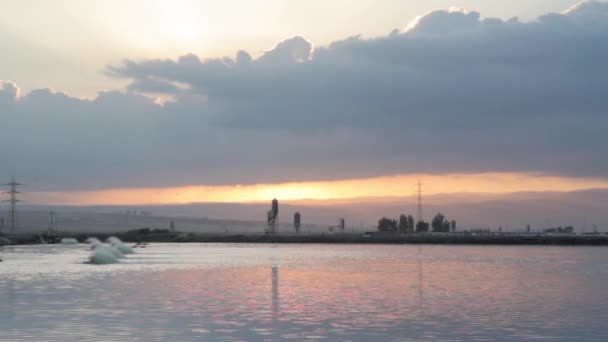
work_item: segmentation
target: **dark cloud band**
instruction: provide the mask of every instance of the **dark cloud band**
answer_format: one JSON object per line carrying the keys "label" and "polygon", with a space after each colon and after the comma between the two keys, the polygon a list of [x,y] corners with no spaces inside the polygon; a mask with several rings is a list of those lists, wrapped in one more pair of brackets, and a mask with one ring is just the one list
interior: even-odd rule
{"label": "dark cloud band", "polygon": [[[316,48],[300,36],[285,40],[256,59],[242,50],[233,58],[203,60],[190,54],[175,60],[128,61],[106,68],[109,76],[132,80],[126,92],[103,92],[95,100],[82,100],[42,89],[18,98],[16,85],[5,83],[0,87],[0,105],[9,131],[1,137],[0,151],[15,165],[0,166],[0,172],[18,172],[41,183],[63,188],[200,184],[219,184],[348,178],[414,172],[536,171],[574,176],[604,176],[608,171],[608,115],[608,67],[608,3],[584,2],[563,13],[543,15],[537,21],[525,23],[517,20],[481,19],[479,13],[462,11],[435,11],[421,17],[407,29],[372,39],[354,37]],[[173,98],[162,107],[151,101],[150,94]]]}

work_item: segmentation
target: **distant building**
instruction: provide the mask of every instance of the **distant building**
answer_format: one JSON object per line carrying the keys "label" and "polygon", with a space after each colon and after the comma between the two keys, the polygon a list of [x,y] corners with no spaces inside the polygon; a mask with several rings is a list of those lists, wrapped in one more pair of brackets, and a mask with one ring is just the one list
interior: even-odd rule
{"label": "distant building", "polygon": [[279,210],[279,204],[277,199],[276,198],[272,200],[271,204],[271,208],[272,209],[267,212],[267,233],[273,234],[276,233],[276,220],[278,216]]}

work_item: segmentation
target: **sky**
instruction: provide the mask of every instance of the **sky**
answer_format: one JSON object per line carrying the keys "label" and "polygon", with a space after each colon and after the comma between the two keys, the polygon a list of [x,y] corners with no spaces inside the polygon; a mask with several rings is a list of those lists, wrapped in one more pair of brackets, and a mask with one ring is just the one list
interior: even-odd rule
{"label": "sky", "polygon": [[508,19],[516,16],[529,21],[546,12],[558,12],[576,3],[570,0],[518,0],[509,2],[488,0],[450,1],[437,0],[417,1],[389,0],[382,1],[366,0],[353,1],[343,0],[324,1],[320,0],[214,0],[54,0],[0,0],[0,41],[4,47],[0,72],[6,79],[19,80],[20,87],[26,91],[38,88],[51,88],[77,96],[94,97],[100,90],[121,88],[126,83],[105,77],[102,71],[106,64],[119,62],[125,58],[175,58],[191,52],[205,58],[229,56],[242,49],[256,56],[273,47],[277,42],[299,34],[319,46],[357,34],[367,37],[376,37],[405,26],[414,18],[435,9],[446,9],[452,7],[470,8],[481,12],[484,16]]}
{"label": "sky", "polygon": [[426,193],[466,192],[561,191],[608,187],[608,118],[606,114],[608,81],[608,3],[552,0],[502,1],[261,1],[154,1],[0,0],[0,113],[3,129],[0,138],[0,178],[15,175],[26,184],[30,202],[73,204],[113,204],[256,201],[277,197],[292,199],[412,195],[418,178],[424,180]]}

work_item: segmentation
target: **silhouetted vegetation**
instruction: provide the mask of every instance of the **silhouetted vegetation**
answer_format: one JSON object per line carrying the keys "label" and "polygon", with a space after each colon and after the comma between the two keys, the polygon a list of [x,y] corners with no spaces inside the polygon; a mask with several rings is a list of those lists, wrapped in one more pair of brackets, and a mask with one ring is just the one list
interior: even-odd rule
{"label": "silhouetted vegetation", "polygon": [[420,221],[414,225],[414,219],[412,215],[401,214],[398,220],[385,217],[381,218],[378,222],[378,231],[381,232],[418,233],[429,232],[431,228],[433,232],[456,232],[456,221],[454,220],[448,221],[443,213],[437,213],[434,217],[430,224],[428,222]]}
{"label": "silhouetted vegetation", "polygon": [[416,231],[417,233],[428,232],[429,230],[429,223],[423,221],[419,221],[416,225]]}
{"label": "silhouetted vegetation", "polygon": [[399,232],[403,233],[407,232],[408,226],[407,216],[402,214],[399,219],[398,228]]}
{"label": "silhouetted vegetation", "polygon": [[162,229],[156,228],[152,229],[148,228],[139,228],[141,229],[129,230],[126,234],[134,235],[135,234],[140,235],[161,234],[168,234],[172,232],[168,229]]}
{"label": "silhouetted vegetation", "polygon": [[378,222],[378,228],[377,226],[379,232],[389,232],[410,233],[414,233],[414,219],[412,215],[401,214],[398,220],[385,217],[381,218]]}
{"label": "silhouetted vegetation", "polygon": [[431,227],[432,225],[433,232],[449,232],[450,230],[450,222],[444,217],[446,216],[441,213],[437,213],[432,220]]}
{"label": "silhouetted vegetation", "polygon": [[165,241],[169,237],[173,238],[178,234],[170,229],[148,228],[142,228],[130,230],[124,233],[118,234],[117,235],[121,240],[126,241],[133,241],[137,242],[142,241]]}
{"label": "silhouetted vegetation", "polygon": [[572,226],[567,226],[565,227],[549,228],[544,230],[545,233],[573,233],[574,230]]}
{"label": "silhouetted vegetation", "polygon": [[378,225],[378,231],[383,232],[396,232],[397,230],[398,224],[397,220],[391,219],[384,217],[379,220]]}
{"label": "silhouetted vegetation", "polygon": [[399,227],[399,232],[404,233],[410,233],[414,232],[414,220],[412,216],[411,215],[407,216],[403,213],[400,217],[399,222],[398,229]]}

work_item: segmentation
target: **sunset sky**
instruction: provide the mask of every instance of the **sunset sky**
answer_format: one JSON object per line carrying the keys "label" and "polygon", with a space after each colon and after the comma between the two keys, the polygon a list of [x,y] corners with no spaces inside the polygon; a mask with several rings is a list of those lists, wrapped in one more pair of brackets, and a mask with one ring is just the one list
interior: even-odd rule
{"label": "sunset sky", "polygon": [[427,194],[466,192],[568,191],[592,188],[608,188],[608,67],[608,2],[551,0],[387,1],[174,0],[170,1],[119,0],[0,0],[0,114],[2,118],[0,178],[15,176],[27,186],[28,202],[48,204],[138,204],[263,201],[275,197],[290,200],[412,195],[420,178]]}

